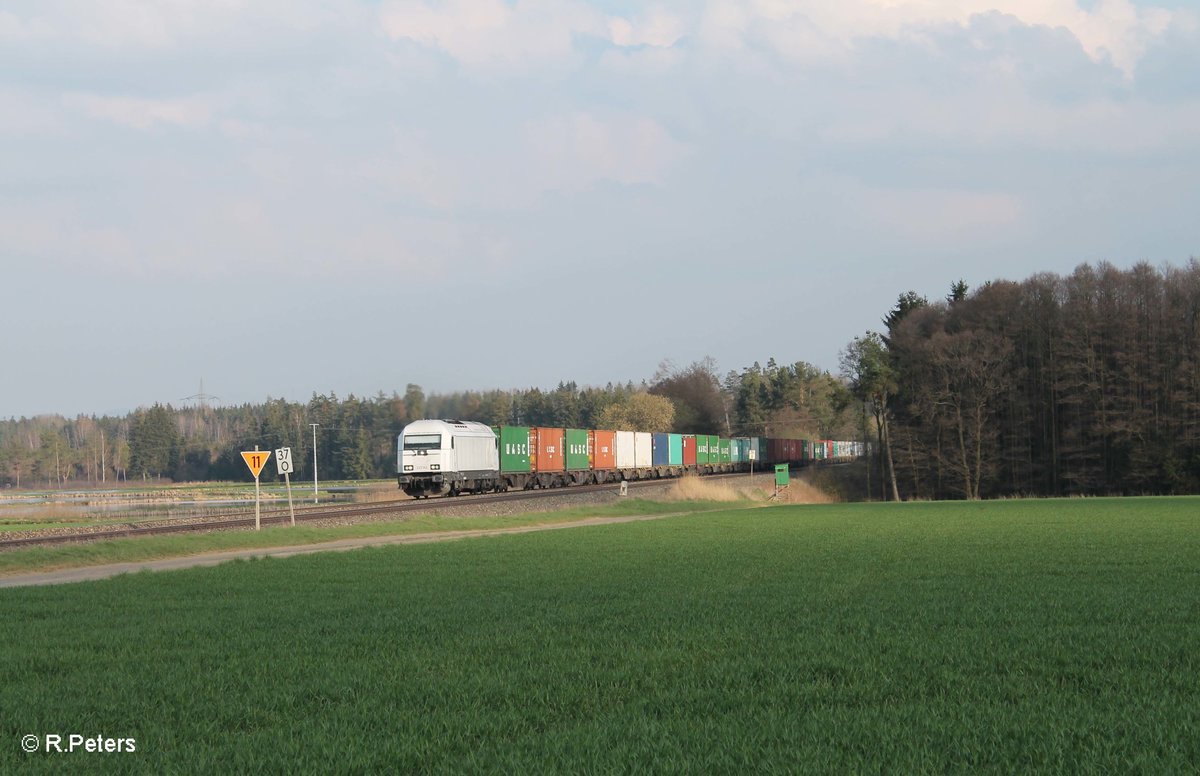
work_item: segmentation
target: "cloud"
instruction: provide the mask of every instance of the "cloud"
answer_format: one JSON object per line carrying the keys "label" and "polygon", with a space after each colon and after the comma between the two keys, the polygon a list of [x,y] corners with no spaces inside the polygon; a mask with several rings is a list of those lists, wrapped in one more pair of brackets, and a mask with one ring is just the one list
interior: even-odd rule
{"label": "cloud", "polygon": [[631,17],[607,15],[581,0],[518,0],[514,4],[503,0],[455,0],[434,4],[420,0],[387,0],[380,8],[380,21],[387,35],[395,41],[408,41],[444,52],[469,71],[478,74],[529,74],[549,67],[543,74],[560,75],[582,62],[581,40],[590,40],[624,49],[642,47],[671,48],[687,34],[685,18],[654,5]]}
{"label": "cloud", "polygon": [[166,0],[150,3],[133,0],[39,0],[17,4],[17,8],[0,12],[0,40],[43,43],[59,41],[116,49],[167,49],[195,39],[253,37],[267,30],[309,31],[343,24],[361,14],[353,5],[337,7],[318,2],[287,2],[283,0]]}
{"label": "cloud", "polygon": [[915,188],[897,189],[866,188],[855,192],[853,198],[873,221],[884,230],[908,243],[927,244],[946,246],[961,245],[965,239],[975,240],[1019,226],[1026,209],[1016,196],[1001,192]]}
{"label": "cloud", "polygon": [[1190,14],[1153,7],[1140,7],[1129,0],[1099,0],[1090,11],[1074,0],[837,0],[711,0],[706,6],[699,28],[702,43],[717,50],[734,51],[766,47],[784,59],[805,61],[846,59],[860,40],[876,38],[921,42],[925,33],[950,24],[965,29],[976,16],[994,13],[1008,14],[1026,25],[1068,30],[1095,62],[1109,62],[1130,77],[1150,43],[1164,35],[1173,25],[1191,24]]}
{"label": "cloud", "polygon": [[138,130],[147,130],[159,125],[168,125],[194,129],[210,125],[216,109],[212,98],[202,96],[182,98],[155,99],[124,96],[108,96],[89,94],[75,94],[64,97],[64,103],[69,107],[80,110],[93,118],[100,119]]}
{"label": "cloud", "polygon": [[526,152],[532,160],[532,178],[542,190],[578,191],[603,181],[632,185],[661,183],[668,170],[688,153],[687,146],[676,140],[659,124],[648,118],[636,116],[599,116],[586,112],[575,112],[529,123],[525,129]]}
{"label": "cloud", "polygon": [[669,48],[675,46],[686,33],[684,19],[661,8],[650,8],[643,14],[631,20],[621,17],[616,17],[609,20],[608,24],[610,40],[618,47],[648,46],[659,48]]}
{"label": "cloud", "polygon": [[386,34],[394,40],[406,40],[444,51],[468,69],[496,69],[526,71],[534,67],[565,64],[575,57],[574,38],[578,35],[602,37],[608,34],[604,16],[581,2],[545,0],[521,0],[514,4],[499,0],[457,0],[431,5],[421,0],[389,0],[380,7],[380,19]]}

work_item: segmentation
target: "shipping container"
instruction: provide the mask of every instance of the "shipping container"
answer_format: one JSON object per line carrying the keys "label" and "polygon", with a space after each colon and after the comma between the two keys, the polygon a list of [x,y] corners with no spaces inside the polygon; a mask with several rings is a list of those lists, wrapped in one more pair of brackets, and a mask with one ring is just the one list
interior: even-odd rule
{"label": "shipping container", "polygon": [[697,463],[697,437],[694,435],[684,435],[681,440],[682,444],[682,462],[684,466],[695,466]]}
{"label": "shipping container", "polygon": [[768,463],[777,464],[785,461],[782,440],[775,438],[770,438],[767,440],[768,456]]}
{"label": "shipping container", "polygon": [[501,471],[507,473],[527,473],[531,471],[530,454],[530,427],[501,426],[499,430],[500,444],[500,457]]}
{"label": "shipping container", "polygon": [[594,470],[611,470],[617,468],[616,461],[616,432],[597,430],[592,433],[592,446],[593,466]]}
{"label": "shipping container", "polygon": [[665,433],[652,433],[652,463],[655,467],[662,466],[664,467],[669,465],[669,452],[670,454],[669,434]]}
{"label": "shipping container", "polygon": [[725,438],[721,438],[719,443],[720,455],[720,464],[727,464],[731,463],[730,439]]}
{"label": "shipping container", "polygon": [[753,460],[755,464],[766,463],[766,450],[765,439],[761,437],[755,437],[750,439],[750,449],[753,453]]}
{"label": "shipping container", "polygon": [[635,436],[634,432],[626,431],[615,431],[616,439],[616,466],[620,469],[631,469],[636,468],[635,457]]}
{"label": "shipping container", "polygon": [[683,438],[681,434],[668,434],[668,441],[669,446],[668,455],[668,466],[683,466]]}
{"label": "shipping container", "polygon": [[653,453],[652,434],[645,432],[635,432],[635,464],[637,468],[650,468],[653,464]]}
{"label": "shipping container", "polygon": [[565,468],[569,471],[578,471],[592,469],[593,448],[592,431],[580,429],[566,429],[565,434],[566,439],[565,458]]}
{"label": "shipping container", "polygon": [[564,446],[565,434],[563,428],[536,427],[531,429],[531,450],[530,461],[531,469],[535,472],[562,472],[564,468]]}
{"label": "shipping container", "polygon": [[708,442],[709,437],[703,434],[699,434],[695,436],[696,442],[696,452],[697,464],[702,465],[706,465],[710,463],[710,458]]}

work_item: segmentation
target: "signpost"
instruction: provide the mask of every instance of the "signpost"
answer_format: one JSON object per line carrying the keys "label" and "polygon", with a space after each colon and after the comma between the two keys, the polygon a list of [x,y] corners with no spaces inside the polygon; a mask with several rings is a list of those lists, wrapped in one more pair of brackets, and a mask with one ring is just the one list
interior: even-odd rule
{"label": "signpost", "polygon": [[290,448],[285,447],[275,450],[277,466],[277,472],[285,477],[291,518],[291,526],[296,526],[294,509],[290,484],[290,477],[293,467]]}
{"label": "signpost", "polygon": [[256,446],[255,451],[242,451],[241,455],[254,477],[255,481],[255,508],[256,530],[260,530],[261,526],[260,513],[260,491],[259,476],[267,460],[272,454],[268,451],[259,451]]}
{"label": "signpost", "polygon": [[754,468],[754,463],[756,459],[756,451],[752,448],[747,450],[747,457],[749,461],[750,465],[750,477],[751,481],[753,480]]}

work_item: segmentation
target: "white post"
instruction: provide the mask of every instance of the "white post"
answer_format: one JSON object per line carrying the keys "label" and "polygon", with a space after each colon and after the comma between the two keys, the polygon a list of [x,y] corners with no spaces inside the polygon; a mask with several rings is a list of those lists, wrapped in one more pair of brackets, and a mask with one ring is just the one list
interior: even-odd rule
{"label": "white post", "polygon": [[311,423],[313,431],[313,461],[314,493],[314,504],[318,504],[318,485],[317,462],[317,431],[318,423]]}
{"label": "white post", "polygon": [[[260,485],[259,474],[255,472],[255,495],[256,493],[255,503],[256,531],[261,530],[260,517]],[[255,444],[255,451],[259,451],[259,446]]]}
{"label": "white post", "polygon": [[296,526],[294,509],[290,484],[290,472],[284,474],[286,483],[289,502],[289,507],[291,518],[291,522],[292,528]]}

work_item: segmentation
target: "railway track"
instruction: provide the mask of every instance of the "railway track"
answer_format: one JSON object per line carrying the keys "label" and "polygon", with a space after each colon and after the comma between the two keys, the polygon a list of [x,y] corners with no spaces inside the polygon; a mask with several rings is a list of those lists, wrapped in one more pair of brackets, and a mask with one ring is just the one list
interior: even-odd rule
{"label": "railway track", "polygon": [[[529,500],[615,489],[618,485],[609,483],[601,485],[574,486],[566,488],[515,491],[503,493],[468,495],[446,498],[416,500],[407,497],[368,505],[347,505],[324,507],[305,507],[296,509],[296,524],[331,519],[367,517],[387,514],[436,512],[475,503],[498,503]],[[239,516],[143,526],[131,525],[103,530],[0,539],[0,551],[14,549],[147,536],[251,528],[256,524],[254,516]],[[264,526],[284,525],[292,522],[288,510],[273,510],[262,513],[260,522]],[[630,490],[656,485],[668,484],[671,480],[642,480],[628,482]],[[710,475],[707,479],[722,479],[726,477],[746,477],[745,473],[734,475]]]}

